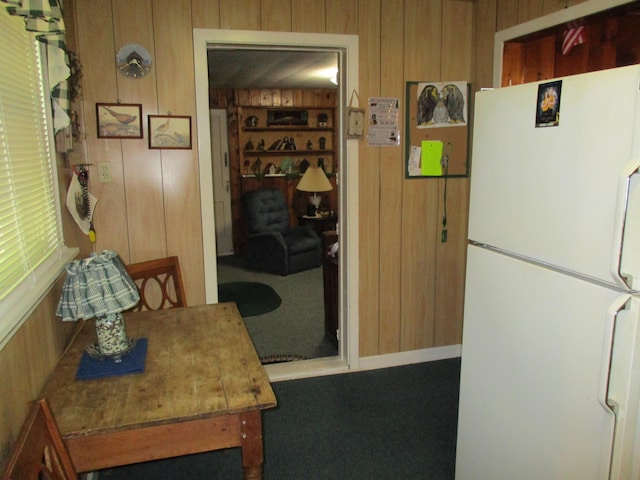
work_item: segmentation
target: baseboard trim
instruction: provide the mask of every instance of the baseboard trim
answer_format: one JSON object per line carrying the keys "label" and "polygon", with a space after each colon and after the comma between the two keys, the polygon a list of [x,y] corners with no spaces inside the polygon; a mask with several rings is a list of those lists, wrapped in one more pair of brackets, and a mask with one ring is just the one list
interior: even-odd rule
{"label": "baseboard trim", "polygon": [[348,365],[337,357],[322,358],[277,364],[265,365],[265,369],[271,382],[275,382],[305,378],[339,374],[393,367],[461,357],[461,344],[439,347],[388,354],[364,357],[359,358],[356,364]]}
{"label": "baseboard trim", "polygon": [[359,359],[357,368],[353,368],[353,371],[364,370],[368,370],[413,364],[447,359],[461,357],[461,344],[417,350],[364,357]]}

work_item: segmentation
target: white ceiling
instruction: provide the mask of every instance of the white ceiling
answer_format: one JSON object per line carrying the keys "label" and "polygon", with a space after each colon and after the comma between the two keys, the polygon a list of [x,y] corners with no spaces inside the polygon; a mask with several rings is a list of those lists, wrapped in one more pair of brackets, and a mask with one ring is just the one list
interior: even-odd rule
{"label": "white ceiling", "polygon": [[208,60],[209,82],[211,88],[338,88],[335,84],[330,81],[330,69],[338,69],[338,57],[337,52],[293,50],[264,50],[243,48],[239,49],[215,48],[207,51]]}

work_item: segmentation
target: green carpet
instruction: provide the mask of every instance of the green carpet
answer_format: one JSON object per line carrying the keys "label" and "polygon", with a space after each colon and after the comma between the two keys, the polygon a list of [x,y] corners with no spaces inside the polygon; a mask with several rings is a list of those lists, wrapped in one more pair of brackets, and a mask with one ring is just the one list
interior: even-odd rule
{"label": "green carpet", "polygon": [[249,282],[232,282],[218,285],[218,292],[219,302],[235,302],[242,317],[247,317],[265,314],[278,308],[282,301],[280,297],[273,288],[263,283]]}

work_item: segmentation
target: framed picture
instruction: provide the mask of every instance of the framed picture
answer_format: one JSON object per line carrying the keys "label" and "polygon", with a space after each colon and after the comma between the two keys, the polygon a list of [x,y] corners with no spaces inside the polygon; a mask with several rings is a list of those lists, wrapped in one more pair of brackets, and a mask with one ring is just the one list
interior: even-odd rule
{"label": "framed picture", "polygon": [[536,127],[543,127],[558,126],[560,117],[560,102],[561,96],[562,80],[539,84],[538,90],[536,114]]}
{"label": "framed picture", "polygon": [[364,124],[365,110],[360,108],[347,107],[347,125],[346,137],[349,139],[362,139],[364,134]]}
{"label": "framed picture", "polygon": [[282,126],[299,125],[304,126],[309,124],[308,119],[308,110],[267,110],[267,126]]}
{"label": "framed picture", "polygon": [[192,149],[191,138],[191,116],[157,115],[148,115],[148,127],[149,149]]}
{"label": "framed picture", "polygon": [[142,104],[96,103],[97,127],[97,134],[98,138],[118,138],[122,139],[131,138],[142,138]]}

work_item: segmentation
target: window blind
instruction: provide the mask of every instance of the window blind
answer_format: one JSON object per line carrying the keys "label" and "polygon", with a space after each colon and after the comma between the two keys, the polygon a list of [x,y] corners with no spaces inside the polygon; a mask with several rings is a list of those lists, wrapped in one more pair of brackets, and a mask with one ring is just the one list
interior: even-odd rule
{"label": "window blind", "polygon": [[51,278],[52,261],[60,259],[64,245],[58,210],[55,165],[49,124],[48,103],[42,78],[42,61],[39,48],[32,34],[25,31],[23,18],[10,16],[3,7],[0,12],[0,37],[3,46],[0,50],[0,125],[0,343],[4,340],[7,334],[18,325],[20,318],[32,304],[16,310],[16,305],[29,301],[33,303],[39,298],[32,296],[28,300],[23,296],[41,281],[47,270]]}

